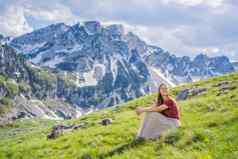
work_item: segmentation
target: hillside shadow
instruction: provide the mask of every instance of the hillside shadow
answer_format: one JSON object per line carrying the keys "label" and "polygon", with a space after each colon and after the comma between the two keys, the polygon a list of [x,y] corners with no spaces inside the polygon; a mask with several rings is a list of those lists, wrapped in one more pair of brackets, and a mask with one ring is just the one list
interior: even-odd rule
{"label": "hillside shadow", "polygon": [[125,151],[129,149],[134,148],[141,146],[145,143],[146,140],[141,138],[137,139],[135,139],[128,143],[121,145],[118,146],[110,151],[106,153],[99,154],[99,159],[103,159],[107,157],[110,157],[116,154],[121,154]]}

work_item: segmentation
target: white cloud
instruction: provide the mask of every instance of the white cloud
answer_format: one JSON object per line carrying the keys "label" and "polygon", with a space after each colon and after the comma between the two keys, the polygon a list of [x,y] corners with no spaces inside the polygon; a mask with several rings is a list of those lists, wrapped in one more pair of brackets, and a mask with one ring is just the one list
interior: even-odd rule
{"label": "white cloud", "polygon": [[24,12],[23,8],[22,8],[18,6],[9,6],[4,13],[0,15],[0,28],[1,32],[7,35],[17,36],[28,32],[31,32],[33,29],[27,22],[24,16]]}
{"label": "white cloud", "polygon": [[53,6],[44,7],[40,6],[35,6],[34,4],[30,4],[26,5],[25,9],[25,13],[28,15],[32,16],[36,19],[48,21],[52,23],[53,22],[58,22],[73,23],[78,20],[78,17],[72,14],[70,8],[58,3],[57,3]]}
{"label": "white cloud", "polygon": [[[58,0],[43,0],[39,1],[19,0],[10,0],[0,2],[0,28],[2,33],[13,35],[18,35],[32,30],[31,24],[37,26],[44,22],[44,26],[50,24],[58,22],[65,22],[70,25],[77,21],[94,20],[98,20],[104,24],[115,23],[124,25],[126,31],[131,31],[135,33],[150,44],[154,44],[179,56],[188,55],[193,56],[201,52],[206,52],[210,55],[226,55],[233,59],[238,60],[238,55],[236,50],[238,50],[238,33],[237,29],[238,25],[238,4],[236,0],[160,0],[122,0],[118,1],[108,0],[72,0],[68,1]],[[27,23],[25,16],[30,16]],[[15,8],[11,8],[14,4]],[[6,9],[2,9],[4,5]]]}
{"label": "white cloud", "polygon": [[148,27],[143,25],[136,25],[130,24],[126,22],[121,21],[119,22],[109,21],[111,22],[104,22],[103,24],[109,25],[112,24],[121,24],[123,25],[126,32],[130,31],[136,34],[137,35],[148,44],[158,46],[162,48],[166,51],[168,51],[178,56],[182,56],[184,55],[194,57],[192,56],[191,56],[191,52],[197,52],[195,53],[202,52],[203,48],[199,48],[191,47],[187,45],[185,45],[181,39],[176,37],[175,34],[182,28],[168,29],[170,28],[158,27],[151,27],[153,26]]}
{"label": "white cloud", "polygon": [[224,0],[162,0],[162,2],[167,4],[170,3],[175,3],[186,6],[190,7],[193,6],[202,5],[206,5],[210,7],[216,8],[222,5]]}

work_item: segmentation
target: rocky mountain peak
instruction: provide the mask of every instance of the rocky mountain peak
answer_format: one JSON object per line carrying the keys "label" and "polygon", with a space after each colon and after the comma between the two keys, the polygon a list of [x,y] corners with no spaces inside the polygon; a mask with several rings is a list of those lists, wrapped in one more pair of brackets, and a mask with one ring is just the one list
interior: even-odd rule
{"label": "rocky mountain peak", "polygon": [[96,34],[97,33],[101,33],[102,31],[102,27],[100,23],[101,22],[95,21],[87,21],[83,23],[84,27],[89,35]]}
{"label": "rocky mountain peak", "polygon": [[[34,64],[72,73],[78,80],[79,90],[84,90],[84,93],[80,93],[77,97],[82,99],[73,98],[72,100],[79,105],[103,107],[116,104],[120,102],[135,98],[149,92],[160,83],[164,82],[172,86],[182,83],[194,81],[212,76],[234,71],[232,64],[227,59],[223,58],[208,57],[206,54],[198,54],[193,60],[187,56],[179,57],[157,46],[149,45],[138,36],[131,32],[126,33],[123,26],[116,24],[105,26],[97,21],[87,21],[70,26],[60,23],[36,30],[31,33],[26,34],[16,38],[11,41],[10,45],[25,55]],[[96,99],[102,103],[96,104]],[[96,98],[91,98],[93,94]]]}
{"label": "rocky mountain peak", "polygon": [[0,35],[0,39],[1,41],[4,37],[1,33]]}

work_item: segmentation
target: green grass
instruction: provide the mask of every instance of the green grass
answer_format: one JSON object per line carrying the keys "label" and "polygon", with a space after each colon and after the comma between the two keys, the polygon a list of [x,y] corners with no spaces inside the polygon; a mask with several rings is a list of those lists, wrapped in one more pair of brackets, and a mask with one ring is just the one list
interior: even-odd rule
{"label": "green grass", "polygon": [[[183,101],[177,101],[181,111],[181,117],[182,127],[175,132],[170,132],[163,135],[161,139],[144,141],[135,141],[134,139],[140,125],[142,117],[136,116],[134,109],[138,106],[149,106],[155,98],[156,94],[147,95],[119,105],[119,107],[109,108],[83,116],[78,119],[63,121],[53,121],[40,119],[28,120],[20,120],[10,124],[0,127],[0,158],[21,159],[76,159],[107,158],[116,159],[158,159],[156,158],[166,159],[237,159],[238,153],[238,87],[238,73],[232,73],[220,77],[216,77],[206,80],[182,85],[171,89],[173,97],[180,91],[186,88],[199,87],[207,87],[208,91],[199,95]],[[50,131],[52,126],[57,123],[70,124],[74,123],[77,124],[86,121],[91,123],[85,128],[66,133],[54,140],[47,140],[46,136]],[[236,86],[231,90],[226,94],[217,97],[219,89],[213,85],[222,81],[230,81],[230,85]],[[107,126],[103,126],[96,123],[105,117],[109,117],[113,119],[113,123]]]}

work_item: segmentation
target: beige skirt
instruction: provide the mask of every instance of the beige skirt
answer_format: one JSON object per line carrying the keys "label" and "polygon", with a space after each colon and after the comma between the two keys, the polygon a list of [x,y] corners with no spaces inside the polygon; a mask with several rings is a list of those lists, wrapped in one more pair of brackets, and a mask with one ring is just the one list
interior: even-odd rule
{"label": "beige skirt", "polygon": [[174,130],[180,126],[180,121],[177,119],[173,118],[169,118],[160,113],[156,112],[146,112],[142,123],[136,137],[139,138],[152,139],[157,138],[164,132],[170,130]]}

